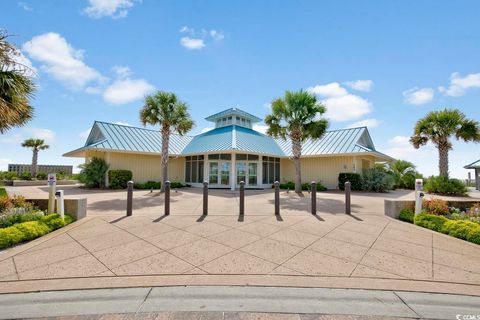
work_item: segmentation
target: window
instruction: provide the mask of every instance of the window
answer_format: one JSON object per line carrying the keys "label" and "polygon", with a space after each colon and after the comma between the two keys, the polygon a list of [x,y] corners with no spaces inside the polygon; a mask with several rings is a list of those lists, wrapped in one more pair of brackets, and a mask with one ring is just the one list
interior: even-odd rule
{"label": "window", "polygon": [[204,177],[203,173],[204,169],[204,157],[203,155],[200,155],[196,156],[190,156],[186,157],[185,176],[185,182],[190,183],[203,183]]}
{"label": "window", "polygon": [[280,181],[280,158],[268,157],[262,157],[262,175],[263,173],[262,182],[264,184],[271,184],[275,182],[276,181]]}

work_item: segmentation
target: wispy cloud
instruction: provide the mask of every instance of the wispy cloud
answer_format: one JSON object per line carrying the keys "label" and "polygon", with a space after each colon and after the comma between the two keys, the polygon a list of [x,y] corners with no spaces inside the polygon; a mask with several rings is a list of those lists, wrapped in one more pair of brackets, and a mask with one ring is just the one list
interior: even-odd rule
{"label": "wispy cloud", "polygon": [[18,2],[18,6],[24,10],[30,12],[34,11],[33,10],[33,7],[30,6],[24,2]]}
{"label": "wispy cloud", "polygon": [[444,94],[449,96],[456,97],[462,96],[466,94],[468,90],[476,88],[480,88],[480,73],[473,74],[469,74],[463,77],[457,72],[454,72],[450,77],[450,83],[447,88],[443,87],[438,88],[440,92]]}
{"label": "wispy cloud", "polygon": [[89,5],[83,10],[90,18],[99,19],[105,17],[109,17],[114,19],[125,18],[128,14],[129,10],[139,1],[133,0],[88,0]]}
{"label": "wispy cloud", "polygon": [[358,80],[354,81],[348,81],[344,84],[351,88],[355,90],[364,92],[368,92],[370,91],[372,86],[373,86],[373,81],[371,80]]}
{"label": "wispy cloud", "polygon": [[192,50],[199,50],[204,48],[205,46],[204,40],[199,38],[182,37],[180,40],[180,44],[187,49]]}
{"label": "wispy cloud", "polygon": [[421,88],[415,87],[410,89],[403,92],[404,100],[406,103],[414,105],[419,105],[427,103],[433,100],[434,96],[434,90],[430,88]]}
{"label": "wispy cloud", "polygon": [[151,92],[155,89],[153,85],[149,84],[146,80],[140,79],[121,79],[114,82],[106,88],[101,97],[107,102],[116,105],[129,103],[138,100],[142,99],[145,95]]}
{"label": "wispy cloud", "polygon": [[180,44],[185,48],[189,50],[200,50],[206,47],[208,40],[213,40],[217,42],[222,41],[225,37],[223,31],[219,30],[213,30],[215,29],[207,30],[205,29],[197,30],[188,26],[183,26],[178,32],[185,34],[189,34],[180,38]]}
{"label": "wispy cloud", "polygon": [[373,128],[378,127],[382,122],[376,119],[372,118],[368,119],[366,119],[358,121],[353,123],[346,127],[349,128],[364,127]]}

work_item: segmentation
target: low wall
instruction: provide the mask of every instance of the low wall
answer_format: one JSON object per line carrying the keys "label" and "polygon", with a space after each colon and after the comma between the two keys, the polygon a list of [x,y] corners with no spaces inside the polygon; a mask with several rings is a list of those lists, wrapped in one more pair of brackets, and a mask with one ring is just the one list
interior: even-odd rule
{"label": "low wall", "polygon": [[[64,199],[65,213],[67,213],[74,217],[77,221],[85,217],[86,217],[87,212],[87,201],[86,197],[81,199]],[[34,203],[34,206],[39,208],[41,210],[48,210],[48,199],[25,199],[28,201]]]}
{"label": "low wall", "polygon": [[[415,205],[415,200],[388,200],[384,200],[384,205],[385,215],[393,218],[398,219],[400,211],[407,208],[414,209]],[[474,203],[478,203],[480,202],[477,198],[477,200],[451,200],[447,201],[449,206],[452,207],[458,208],[461,210],[465,210],[471,207]]]}
{"label": "low wall", "polygon": [[[32,181],[26,180],[14,180],[10,183],[5,185],[7,185],[16,187],[21,186],[47,186],[47,181],[45,180],[30,180]],[[56,184],[57,186],[66,185],[74,185],[78,183],[78,181],[76,180],[57,180]]]}

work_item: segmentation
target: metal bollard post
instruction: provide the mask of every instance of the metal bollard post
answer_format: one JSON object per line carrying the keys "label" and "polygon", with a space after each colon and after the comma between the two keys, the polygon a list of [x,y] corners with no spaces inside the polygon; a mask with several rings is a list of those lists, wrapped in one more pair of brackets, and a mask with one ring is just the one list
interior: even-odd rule
{"label": "metal bollard post", "polygon": [[350,215],[351,213],[351,184],[348,180],[345,184],[345,213]]}
{"label": "metal bollard post", "polygon": [[275,215],[280,215],[280,201],[279,188],[279,184],[281,184],[277,181],[276,180],[274,184],[275,190]]}
{"label": "metal bollard post", "polygon": [[170,181],[166,181],[165,184],[165,200],[164,211],[164,215],[166,216],[170,214]]}
{"label": "metal bollard post", "polygon": [[245,190],[244,188],[245,182],[243,181],[240,182],[239,199],[239,213],[240,215],[244,215],[244,196]]}
{"label": "metal bollard post", "polygon": [[127,210],[126,215],[128,216],[132,216],[133,206],[133,181],[128,181],[127,184]]}
{"label": "metal bollard post", "polygon": [[317,185],[315,181],[312,181],[311,184],[311,213],[314,215],[316,215],[317,209],[316,189],[316,185]]}
{"label": "metal bollard post", "polygon": [[203,215],[208,215],[208,183],[209,182],[205,181],[203,183]]}

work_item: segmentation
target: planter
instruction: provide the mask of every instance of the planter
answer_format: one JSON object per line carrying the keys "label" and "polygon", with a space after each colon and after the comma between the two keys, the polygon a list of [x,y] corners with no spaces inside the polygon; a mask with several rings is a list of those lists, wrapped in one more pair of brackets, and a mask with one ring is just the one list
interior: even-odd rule
{"label": "planter", "polygon": [[[47,181],[45,180],[15,180],[11,181],[6,181],[5,185],[17,187],[22,186],[47,186]],[[78,181],[76,180],[57,180],[56,186],[68,185],[74,185],[78,183]]]}

